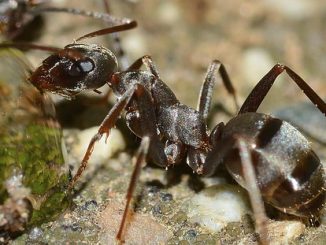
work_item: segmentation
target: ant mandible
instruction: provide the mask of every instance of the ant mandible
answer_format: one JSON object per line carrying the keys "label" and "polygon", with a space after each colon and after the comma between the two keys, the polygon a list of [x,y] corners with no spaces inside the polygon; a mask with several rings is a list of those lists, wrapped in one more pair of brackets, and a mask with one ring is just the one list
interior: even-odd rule
{"label": "ant mandible", "polygon": [[[47,91],[71,98],[82,91],[90,89],[95,90],[107,83],[119,99],[111,109],[99,127],[98,132],[92,137],[80,166],[70,184],[68,189],[72,189],[86,167],[95,145],[105,134],[107,138],[111,130],[124,110],[126,111],[125,121],[133,133],[142,139],[136,158],[136,164],[128,188],[124,213],[116,239],[121,241],[130,204],[141,169],[148,154],[154,163],[165,168],[180,163],[185,159],[187,163],[197,174],[211,176],[222,162],[237,182],[248,190],[255,216],[256,226],[262,243],[267,244],[266,219],[263,201],[286,213],[309,218],[317,217],[325,201],[325,190],[324,171],[319,159],[312,149],[307,139],[296,129],[288,123],[268,115],[256,112],[278,76],[285,71],[322,113],[326,115],[326,104],[303,79],[287,66],[277,64],[261,79],[242,105],[237,115],[225,124],[221,122],[209,133],[206,122],[211,103],[213,89],[218,72],[226,89],[233,97],[237,106],[237,100],[234,88],[223,64],[215,59],[210,65],[201,90],[197,110],[180,103],[170,88],[162,81],[156,68],[149,56],[145,56],[137,60],[126,70],[118,72],[117,59],[111,51],[99,45],[91,44],[73,43],[61,49],[31,44],[1,44],[2,47],[34,48],[55,52],[44,61],[31,75],[29,81],[43,93]],[[87,34],[77,39],[77,41],[87,38],[130,29],[137,25],[135,21],[126,21],[122,24]],[[146,65],[147,71],[140,70],[142,65]]]}

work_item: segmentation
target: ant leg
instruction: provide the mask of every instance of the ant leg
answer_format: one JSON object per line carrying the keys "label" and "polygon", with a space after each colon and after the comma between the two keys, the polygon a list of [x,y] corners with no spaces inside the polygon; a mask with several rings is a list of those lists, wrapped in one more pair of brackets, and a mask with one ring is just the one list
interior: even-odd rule
{"label": "ant leg", "polygon": [[310,99],[312,103],[316,105],[319,110],[326,116],[326,104],[308,84],[297,74],[292,70],[286,66],[279,64],[277,64],[262,78],[248,96],[240,109],[238,114],[249,112],[256,112],[263,100],[275,81],[275,80],[284,70],[289,75],[292,80],[297,84],[306,95]]}
{"label": "ant leg", "polygon": [[207,119],[211,104],[213,88],[215,84],[216,78],[216,71],[218,71],[223,83],[229,94],[233,97],[237,112],[239,108],[239,106],[235,90],[230,79],[225,67],[221,62],[217,60],[213,60],[208,69],[206,74],[205,79],[200,92],[200,96],[198,102],[197,109],[201,115],[202,115],[205,120]]}
{"label": "ant leg", "polygon": [[[243,176],[244,180],[249,196],[255,219],[256,229],[260,236],[260,240],[263,245],[268,244],[267,239],[267,230],[266,225],[268,220],[266,216],[265,209],[260,190],[256,180],[257,180],[255,172],[252,161],[250,148],[243,137],[237,136],[233,138],[229,138],[226,142],[219,146],[218,150],[212,151],[208,154],[203,165],[199,173],[205,176],[210,176],[216,172],[216,170],[225,157],[229,152],[235,148],[239,149],[240,160],[242,167]],[[217,137],[216,140],[218,140],[220,132],[222,132],[223,124],[219,124],[212,135]]]}
{"label": "ant leg", "polygon": [[147,136],[142,138],[141,144],[137,152],[135,165],[131,178],[126,196],[126,202],[124,211],[121,223],[120,224],[119,230],[117,234],[116,239],[121,242],[125,225],[129,211],[129,208],[137,182],[139,178],[140,172],[142,167],[145,163],[146,157],[147,156],[150,142],[149,136],[148,138]]}
{"label": "ant leg", "polygon": [[88,161],[93,151],[95,143],[99,141],[105,133],[106,135],[106,139],[108,138],[110,130],[115,124],[118,118],[127,105],[131,99],[135,92],[135,88],[133,87],[125,92],[123,96],[120,99],[111,109],[101,124],[99,128],[98,133],[93,136],[89,144],[86,152],[83,158],[80,166],[75,175],[71,181],[68,187],[69,190],[73,188],[76,182],[82,174],[85,169],[87,166]]}
{"label": "ant leg", "polygon": [[150,71],[156,78],[160,79],[160,77],[157,69],[152,60],[151,56],[147,55],[144,56],[138,59],[131,65],[129,67],[126,71],[128,71],[139,70],[142,65],[145,65],[148,71]]}
{"label": "ant leg", "polygon": [[251,204],[254,214],[255,219],[256,229],[260,237],[260,242],[265,245],[269,243],[267,237],[267,230],[266,226],[268,219],[267,220],[264,204],[262,198],[261,193],[256,180],[257,180],[253,165],[249,148],[246,142],[242,137],[238,137],[236,140],[238,147],[242,165],[242,168],[246,185],[246,188],[249,194]]}
{"label": "ant leg", "polygon": [[164,153],[164,145],[160,141],[157,134],[156,129],[156,124],[154,108],[151,104],[151,98],[149,92],[140,84],[135,84],[132,88],[128,89],[119,100],[111,109],[101,124],[99,128],[98,133],[93,136],[89,144],[86,152],[83,158],[80,167],[67,188],[71,190],[87,166],[88,161],[93,151],[95,143],[99,141],[105,133],[106,135],[106,139],[108,138],[110,130],[115,124],[122,112],[127,106],[130,102],[134,96],[136,96],[137,104],[139,105],[140,115],[144,123],[141,124],[142,128],[143,136],[147,136],[151,138],[150,150],[149,150],[152,155],[153,160],[159,165],[163,166],[167,166],[167,162],[166,157]]}
{"label": "ant leg", "polygon": [[149,136],[150,138],[149,154],[153,162],[159,166],[164,167],[168,167],[168,161],[164,151],[165,148],[159,137],[157,133],[157,124],[153,101],[151,94],[143,85],[137,84],[141,89],[136,98],[137,102],[137,107],[139,111],[140,124],[140,128],[142,137]]}

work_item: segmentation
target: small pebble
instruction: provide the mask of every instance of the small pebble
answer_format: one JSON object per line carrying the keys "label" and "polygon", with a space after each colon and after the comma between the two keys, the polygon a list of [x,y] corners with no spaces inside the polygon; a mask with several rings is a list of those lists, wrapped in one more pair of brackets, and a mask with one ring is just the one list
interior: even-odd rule
{"label": "small pebble", "polygon": [[197,232],[196,231],[191,229],[192,230],[188,230],[185,235],[185,239],[187,240],[191,240],[195,238],[196,238],[197,234]]}
{"label": "small pebble", "polygon": [[180,224],[186,221],[187,220],[187,216],[184,212],[180,211],[181,212],[176,213],[172,218],[171,220],[176,223],[179,224]]}
{"label": "small pebble", "polygon": [[43,230],[41,228],[37,227],[36,227],[32,229],[29,234],[28,237],[31,240],[36,240],[42,236],[43,234]]}
{"label": "small pebble", "polygon": [[148,189],[148,195],[152,197],[159,192],[159,188],[156,186],[149,186]]}
{"label": "small pebble", "polygon": [[154,216],[158,216],[162,215],[162,211],[160,205],[155,205],[152,209],[152,213]]}
{"label": "small pebble", "polygon": [[76,223],[73,223],[71,226],[71,230],[77,232],[82,232],[82,228]]}
{"label": "small pebble", "polygon": [[229,185],[218,185],[216,186],[212,186],[197,194],[189,201],[187,208],[187,215],[190,221],[194,223],[199,223],[200,225],[213,232],[218,232],[230,222],[240,222],[243,215],[251,212],[247,198],[246,194],[244,190],[237,186]]}
{"label": "small pebble", "polygon": [[78,223],[74,223],[70,225],[67,225],[65,224],[61,226],[63,230],[70,230],[74,232],[80,232],[78,233],[82,232],[82,227],[79,226]]}
{"label": "small pebble", "polygon": [[173,200],[173,198],[172,194],[168,193],[162,193],[161,192],[160,197],[163,202],[169,202]]}
{"label": "small pebble", "polygon": [[89,200],[91,201],[86,201],[84,205],[82,207],[83,210],[94,211],[98,205],[96,201],[94,200]]}
{"label": "small pebble", "polygon": [[299,238],[303,233],[305,229],[305,225],[302,223],[298,221],[274,221],[276,222],[271,222],[267,227],[269,239],[272,245],[273,244],[287,244],[292,240],[296,238]]}

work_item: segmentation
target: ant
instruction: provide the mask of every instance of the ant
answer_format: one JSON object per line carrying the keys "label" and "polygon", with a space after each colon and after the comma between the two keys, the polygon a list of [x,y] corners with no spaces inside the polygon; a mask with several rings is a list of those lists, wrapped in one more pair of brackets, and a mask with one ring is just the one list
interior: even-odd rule
{"label": "ant", "polygon": [[[104,136],[108,137],[111,128],[115,126],[117,120],[125,110],[125,120],[130,130],[142,140],[136,155],[136,162],[128,188],[124,213],[116,239],[122,241],[130,204],[141,169],[148,155],[156,165],[167,168],[185,160],[195,173],[205,176],[210,176],[217,172],[220,165],[224,164],[235,180],[248,190],[254,213],[257,229],[262,244],[269,244],[266,228],[267,219],[263,201],[285,213],[312,219],[318,216],[324,204],[325,196],[325,189],[324,171],[318,157],[312,149],[307,139],[295,128],[286,122],[265,114],[256,112],[277,78],[281,73],[286,72],[320,111],[326,115],[326,104],[302,78],[287,66],[277,64],[258,82],[238,111],[238,114],[225,124],[221,121],[209,132],[206,122],[210,108],[213,89],[218,73],[221,78],[224,86],[233,98],[236,105],[238,105],[236,93],[225,67],[220,61],[215,60],[209,65],[200,94],[197,109],[193,109],[179,102],[173,92],[162,80],[150,56],[144,56],[136,60],[133,64],[123,71],[118,71],[117,59],[111,51],[99,45],[77,43],[83,39],[126,30],[135,26],[137,22],[131,21],[87,34],[62,49],[38,45],[2,44],[0,47],[34,48],[54,52],[31,75],[29,80],[41,93],[50,92],[58,94],[70,99],[85,90],[95,90],[107,83],[118,99],[99,127],[98,131],[91,139],[80,166],[67,189],[71,190],[85,169],[96,143]],[[139,70],[144,65],[147,70]]]}

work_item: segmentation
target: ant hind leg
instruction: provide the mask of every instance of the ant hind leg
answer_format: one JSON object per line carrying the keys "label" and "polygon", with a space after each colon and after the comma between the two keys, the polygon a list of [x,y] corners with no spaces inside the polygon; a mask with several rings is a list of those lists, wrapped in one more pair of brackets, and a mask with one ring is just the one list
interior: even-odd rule
{"label": "ant hind leg", "polygon": [[239,150],[240,157],[242,165],[242,168],[246,185],[246,188],[248,192],[255,219],[256,229],[260,237],[261,244],[265,245],[269,244],[268,240],[267,229],[266,225],[268,221],[265,210],[264,203],[262,199],[261,193],[257,183],[257,179],[253,165],[250,151],[248,145],[245,140],[241,137],[236,137],[236,143]]}
{"label": "ant hind leg", "polygon": [[126,202],[124,211],[121,223],[120,224],[119,230],[116,236],[116,239],[121,242],[122,242],[123,234],[128,215],[129,211],[129,207],[132,200],[133,194],[136,187],[137,181],[138,181],[141,169],[144,166],[150,143],[150,138],[146,136],[142,138],[141,144],[137,152],[135,159],[135,165],[129,184],[128,190],[126,196]]}
{"label": "ant hind leg", "polygon": [[260,80],[248,96],[240,109],[238,114],[249,112],[256,112],[258,108],[269,91],[274,83],[276,79],[281,73],[285,71],[289,75],[293,82],[295,82],[311,101],[315,105],[316,105],[319,110],[326,116],[326,104],[318,95],[301,77],[288,67],[280,64],[277,64]]}

